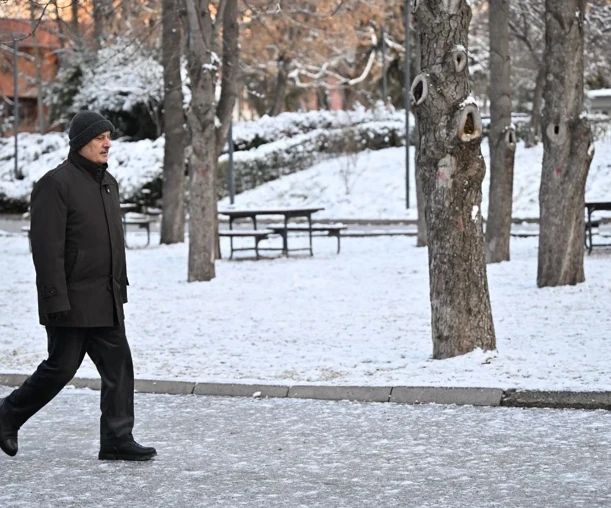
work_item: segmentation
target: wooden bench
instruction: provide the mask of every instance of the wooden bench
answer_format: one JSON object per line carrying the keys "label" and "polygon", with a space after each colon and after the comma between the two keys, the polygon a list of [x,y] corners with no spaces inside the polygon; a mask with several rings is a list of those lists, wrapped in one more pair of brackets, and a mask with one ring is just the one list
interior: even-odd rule
{"label": "wooden bench", "polygon": [[603,221],[601,220],[592,220],[588,221],[586,218],[585,231],[585,239],[584,241],[586,249],[589,255],[594,247],[610,247],[611,243],[593,243],[594,229],[598,229],[599,231],[598,236],[606,238],[606,235],[601,235],[599,228]]}
{"label": "wooden bench", "polygon": [[[258,260],[260,258],[259,251],[259,241],[269,238],[267,237],[273,232],[269,229],[261,230],[238,230],[230,229],[228,230],[219,230],[219,237],[228,237],[230,240],[230,259],[232,259],[234,252],[239,251],[254,250]],[[249,237],[254,238],[255,242],[254,247],[245,247],[235,248],[233,244],[233,238],[247,238]]]}
{"label": "wooden bench", "polygon": [[150,225],[158,221],[156,217],[144,216],[129,217],[124,214],[123,219],[125,242],[126,247],[128,247],[127,240],[127,226],[136,226],[141,229],[145,229],[147,233],[147,237],[146,246],[150,245]]}
{"label": "wooden bench", "polygon": [[611,201],[585,201],[585,208],[586,212],[585,221],[585,239],[584,241],[586,249],[589,255],[594,247],[607,247],[611,246],[611,243],[593,243],[593,229],[595,228],[599,229],[599,236],[604,236],[600,234],[600,226],[604,221],[600,219],[595,219],[592,217],[593,213],[604,211],[611,212]]}
{"label": "wooden bench", "polygon": [[32,248],[31,245],[31,233],[30,226],[29,224],[21,227],[21,231],[27,234],[29,243],[29,248],[31,253]]}
{"label": "wooden bench", "polygon": [[[146,246],[150,245],[150,225],[156,221],[156,219],[152,217],[141,217],[125,218],[125,216],[123,220],[124,228],[124,232],[126,236],[127,230],[126,226],[129,225],[138,226],[138,227],[146,230],[147,234],[147,239]],[[30,251],[31,247],[30,225],[24,225],[21,229],[22,232],[27,233],[30,244]],[[126,247],[127,245],[127,241],[125,237]]]}
{"label": "wooden bench", "polygon": [[326,236],[331,236],[337,238],[337,254],[339,254],[341,246],[340,244],[341,232],[348,228],[342,224],[312,224],[311,226],[307,224],[289,224],[283,225],[272,225],[268,226],[268,229],[275,233],[280,234],[284,239],[286,245],[286,236],[289,232],[306,233],[313,234],[316,236],[325,236],[323,235],[316,235],[316,233],[326,233]]}

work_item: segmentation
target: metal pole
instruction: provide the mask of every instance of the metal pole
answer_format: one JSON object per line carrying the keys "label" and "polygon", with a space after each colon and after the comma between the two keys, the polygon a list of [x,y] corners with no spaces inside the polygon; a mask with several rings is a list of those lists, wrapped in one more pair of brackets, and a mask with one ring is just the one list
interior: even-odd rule
{"label": "metal pole", "polygon": [[230,204],[234,204],[235,186],[233,155],[234,150],[232,128],[233,120],[230,121],[228,136],[228,141],[229,149],[228,156],[229,160],[228,171],[228,185],[230,197]]}
{"label": "metal pole", "polygon": [[411,0],[406,0],[405,5],[405,25],[406,29],[405,46],[405,88],[404,93],[406,124],[406,140],[405,144],[406,148],[405,186],[406,190],[406,208],[409,209],[410,205],[410,201],[409,197],[410,191],[409,179],[410,169],[410,92],[411,85],[410,66],[410,46]]}
{"label": "metal pole", "polygon": [[381,34],[382,40],[382,44],[381,48],[382,52],[382,89],[383,101],[384,105],[387,105],[388,97],[387,86],[386,63],[386,51],[385,34],[385,30],[382,26]]}
{"label": "metal pole", "polygon": [[13,97],[13,109],[14,123],[13,127],[14,135],[14,179],[20,179],[20,175],[18,167],[18,141],[19,119],[19,105],[18,82],[18,40],[13,40],[13,57],[14,62],[13,71],[14,90]]}

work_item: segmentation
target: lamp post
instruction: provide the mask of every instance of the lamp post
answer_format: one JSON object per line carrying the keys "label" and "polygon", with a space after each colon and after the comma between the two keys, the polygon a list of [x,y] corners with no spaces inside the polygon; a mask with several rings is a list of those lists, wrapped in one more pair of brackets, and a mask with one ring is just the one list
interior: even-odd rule
{"label": "lamp post", "polygon": [[381,34],[382,42],[381,40],[382,62],[382,96],[383,102],[386,107],[387,104],[387,99],[388,95],[387,86],[386,63],[386,52],[385,33],[385,29],[386,28],[382,27]]}
{"label": "lamp post", "polygon": [[228,187],[230,199],[230,204],[234,204],[235,190],[235,184],[234,167],[233,154],[234,150],[232,129],[233,119],[231,119],[229,127],[228,136]]}

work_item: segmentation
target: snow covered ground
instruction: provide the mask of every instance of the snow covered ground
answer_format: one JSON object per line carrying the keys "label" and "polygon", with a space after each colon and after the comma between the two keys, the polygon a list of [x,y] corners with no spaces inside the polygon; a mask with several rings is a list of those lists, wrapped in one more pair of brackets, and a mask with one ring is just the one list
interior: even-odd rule
{"label": "snow covered ground", "polygon": [[[149,248],[128,250],[129,292],[126,321],[138,378],[231,382],[255,382],[293,384],[472,386],[585,389],[611,389],[611,307],[610,250],[600,249],[585,258],[586,282],[574,287],[536,289],[537,238],[512,239],[512,261],[487,267],[498,346],[497,352],[476,352],[453,360],[431,361],[430,316],[426,249],[416,249],[414,237],[344,238],[340,256],[335,254],[335,239],[315,238],[315,256],[217,262],[217,278],[208,283],[186,283],[187,245],[159,246],[157,236]],[[360,155],[348,195],[340,174],[341,160],[331,160],[237,196],[236,206],[321,205],[326,209],[318,215],[330,219],[415,219],[415,194],[411,197],[412,209],[404,210],[404,149],[389,149]],[[0,300],[0,372],[30,373],[45,356],[44,330],[37,324],[34,273],[26,238],[19,234],[0,234],[0,271],[3,283]],[[542,147],[527,150],[520,145],[516,160],[513,217],[537,217]],[[587,186],[587,199],[611,200],[611,142],[598,143]],[[78,375],[97,376],[93,365],[87,359]],[[484,214],[487,209],[488,177],[484,183]],[[134,234],[130,245],[144,240]],[[488,160],[487,144],[482,149]]]}
{"label": "snow covered ground", "polygon": [[[186,283],[187,245],[158,246],[127,251],[130,283],[127,323],[138,378],[228,382],[254,382],[294,384],[471,386],[585,389],[610,389],[611,341],[611,281],[608,276],[611,252],[602,249],[585,258],[587,282],[574,287],[536,289],[536,238],[512,240],[512,261],[487,267],[499,351],[478,352],[442,362],[431,360],[430,316],[426,249],[416,249],[414,237],[382,237],[374,238],[345,238],[340,256],[335,254],[334,239],[315,238],[315,256],[217,262],[217,278],[208,283]],[[34,273],[26,239],[19,235],[0,236],[0,271],[3,275],[3,290],[0,294],[0,372],[30,373],[44,357],[46,344],[43,328],[37,324]],[[87,359],[78,375],[95,378],[95,368]]]}
{"label": "snow covered ground", "polygon": [[[413,149],[411,153],[410,209],[405,209],[405,148],[390,148],[383,150],[361,153],[352,168],[346,158],[326,160],[305,171],[298,172],[236,196],[236,206],[297,205],[322,205],[326,209],[317,216],[336,220],[349,219],[416,219]],[[64,160],[68,152],[67,138],[66,134],[52,133],[44,136],[34,135],[20,135],[20,166],[26,179],[11,181],[10,176],[13,172],[13,144],[0,142],[0,193],[15,199],[23,199],[29,195],[34,181]],[[163,161],[164,140],[162,136],[155,141],[147,140],[136,142],[113,141],[109,162],[110,170],[120,183],[121,189],[129,195],[160,174]],[[512,216],[519,219],[533,219],[539,216],[538,196],[543,154],[543,145],[528,149],[520,142],[516,152]],[[611,200],[611,138],[595,142],[595,153],[586,186],[586,200]],[[488,210],[489,171],[483,183],[482,215],[486,217]],[[489,169],[489,152],[487,140],[482,143],[482,152]],[[229,204],[228,198],[221,201],[222,207]]]}
{"label": "snow covered ground", "polygon": [[[413,220],[417,218],[413,155],[411,150],[410,209],[405,208],[405,148],[391,148],[360,154],[355,169],[346,172],[345,157],[323,162],[307,170],[292,174],[236,196],[235,205],[241,207],[259,207],[263,204],[292,205],[321,205],[326,208],[317,217],[335,219],[408,219]],[[531,219],[539,217],[539,202],[538,198],[543,154],[543,145],[527,149],[521,142],[516,152],[514,175],[513,205],[512,216],[517,219]],[[586,200],[597,201],[611,201],[611,140],[607,142],[596,142],[595,147],[596,151],[590,170],[586,186]],[[487,171],[483,185],[482,216],[486,216],[488,211],[489,171],[489,150],[487,140],[482,143],[482,153],[486,161]],[[225,207],[230,203],[227,197],[220,204]],[[347,180],[350,193],[346,193],[345,180]]]}

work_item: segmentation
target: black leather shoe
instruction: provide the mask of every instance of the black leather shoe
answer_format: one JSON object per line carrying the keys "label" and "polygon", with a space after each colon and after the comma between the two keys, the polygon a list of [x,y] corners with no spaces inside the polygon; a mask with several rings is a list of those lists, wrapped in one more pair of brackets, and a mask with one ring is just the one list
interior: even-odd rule
{"label": "black leather shoe", "polygon": [[152,459],[157,453],[155,449],[156,448],[143,446],[134,441],[128,441],[128,442],[113,446],[102,446],[98,455],[99,460],[115,460],[138,461],[144,461]]}
{"label": "black leather shoe", "polygon": [[4,398],[0,400],[0,447],[8,456],[15,456],[18,451],[18,429],[11,425],[3,415],[2,408],[4,402]]}

